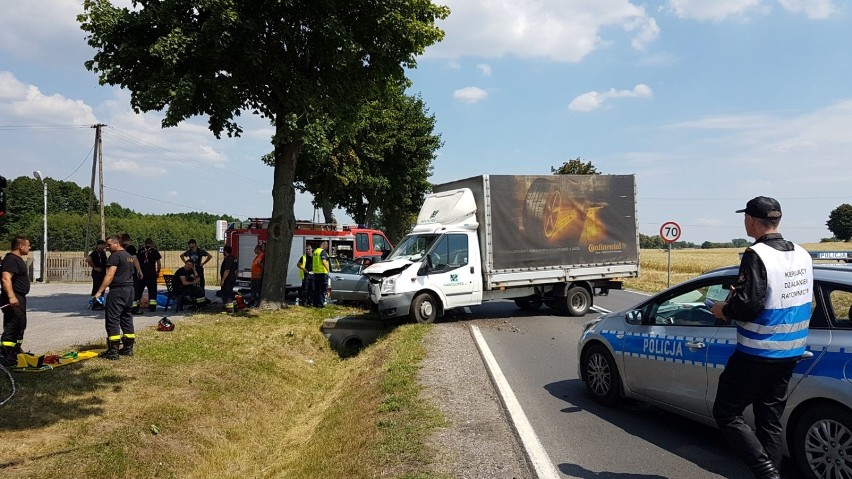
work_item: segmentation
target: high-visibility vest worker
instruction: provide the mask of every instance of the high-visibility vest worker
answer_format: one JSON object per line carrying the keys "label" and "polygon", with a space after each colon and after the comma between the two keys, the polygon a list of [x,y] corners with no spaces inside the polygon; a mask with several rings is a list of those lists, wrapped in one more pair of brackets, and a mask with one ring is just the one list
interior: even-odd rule
{"label": "high-visibility vest worker", "polygon": [[328,271],[322,261],[322,254],[324,251],[321,247],[317,247],[313,253],[313,265],[312,272],[319,274],[327,274]]}

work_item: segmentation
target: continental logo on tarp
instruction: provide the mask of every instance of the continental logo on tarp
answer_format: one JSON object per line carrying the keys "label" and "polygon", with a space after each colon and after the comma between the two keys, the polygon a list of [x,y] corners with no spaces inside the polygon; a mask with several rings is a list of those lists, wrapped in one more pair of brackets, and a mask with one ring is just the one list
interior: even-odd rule
{"label": "continental logo on tarp", "polygon": [[589,244],[588,251],[593,253],[602,252],[621,252],[626,248],[626,244],[622,242],[615,243],[607,243]]}

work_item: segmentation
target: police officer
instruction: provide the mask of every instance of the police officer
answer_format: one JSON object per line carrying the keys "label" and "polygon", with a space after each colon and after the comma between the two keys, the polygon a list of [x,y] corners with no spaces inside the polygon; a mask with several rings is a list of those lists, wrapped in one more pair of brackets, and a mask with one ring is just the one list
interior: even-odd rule
{"label": "police officer", "polygon": [[133,318],[131,311],[134,295],[134,277],[136,270],[133,257],[123,248],[120,236],[116,235],[106,239],[107,247],[111,253],[106,264],[107,268],[105,279],[92,298],[96,301],[100,298],[105,290],[109,288],[105,310],[105,323],[107,335],[107,350],[101,353],[101,357],[111,360],[118,360],[120,355],[132,356],[135,342],[135,336]]}
{"label": "police officer", "polygon": [[313,283],[313,306],[322,308],[324,307],[328,273],[330,271],[329,258],[327,251],[328,245],[328,241],[322,241],[321,245],[313,251],[312,263]]}
{"label": "police officer", "polygon": [[153,240],[150,238],[146,238],[143,248],[136,255],[136,260],[142,273],[142,278],[136,282],[134,299],[138,309],[145,305],[140,302],[144,291],[147,287],[148,293],[148,310],[152,312],[156,311],[157,303],[157,281],[161,267],[161,254],[153,246]]}
{"label": "police officer", "polygon": [[17,356],[20,352],[24,334],[27,325],[26,306],[26,297],[30,289],[30,284],[27,267],[22,257],[28,255],[30,250],[30,242],[25,236],[17,236],[11,242],[11,251],[4,256],[0,268],[0,283],[2,287],[0,294],[0,306],[3,312],[3,331],[0,337],[0,363],[7,367],[15,367],[17,363]]}
{"label": "police officer", "polygon": [[299,277],[302,282],[300,290],[300,298],[304,306],[310,306],[313,302],[313,281],[314,279],[312,271],[313,267],[313,248],[307,243],[305,247],[305,252],[300,258],[296,265],[299,270]]}
{"label": "police officer", "polygon": [[[794,367],[805,351],[811,312],[813,275],[811,256],[801,247],[784,239],[777,229],[782,215],[780,205],[774,198],[759,196],[749,201],[743,211],[746,234],[757,241],[744,252],[740,265],[739,277],[726,302],[715,303],[712,308],[713,315],[724,321],[734,320],[737,328],[737,346],[720,377],[713,412],[717,424],[726,438],[758,479],[780,479],[779,469],[782,457],[782,433],[781,416],[786,406],[786,392]],[[744,421],[743,412],[748,405],[753,405],[756,432]]]}

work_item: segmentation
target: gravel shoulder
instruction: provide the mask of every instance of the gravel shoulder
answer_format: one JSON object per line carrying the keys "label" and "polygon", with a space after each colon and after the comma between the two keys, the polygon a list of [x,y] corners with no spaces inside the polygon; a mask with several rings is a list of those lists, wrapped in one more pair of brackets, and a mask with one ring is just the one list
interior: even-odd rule
{"label": "gravel shoulder", "polygon": [[529,478],[534,477],[516,437],[510,426],[500,399],[493,385],[466,323],[440,323],[433,327],[426,339],[427,357],[422,363],[418,376],[419,381],[424,388],[422,395],[439,409],[450,423],[449,427],[440,430],[430,438],[429,445],[437,451],[438,462],[435,466],[435,471],[456,478],[470,479],[487,478]]}

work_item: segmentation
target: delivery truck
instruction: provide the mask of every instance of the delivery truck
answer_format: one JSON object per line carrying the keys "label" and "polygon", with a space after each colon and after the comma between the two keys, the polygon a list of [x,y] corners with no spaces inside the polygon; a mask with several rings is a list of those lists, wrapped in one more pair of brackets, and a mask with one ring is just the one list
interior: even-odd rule
{"label": "delivery truck", "polygon": [[634,175],[562,175],[542,176],[482,175],[432,187],[434,192],[426,196],[413,229],[393,250],[386,260],[369,266],[364,272],[370,278],[370,294],[382,319],[407,316],[420,323],[432,323],[453,308],[476,305],[488,300],[511,299],[523,310],[535,310],[543,305],[573,316],[582,316],[591,308],[596,293],[620,288],[620,279],[639,277],[639,242],[636,212],[636,188]]}

